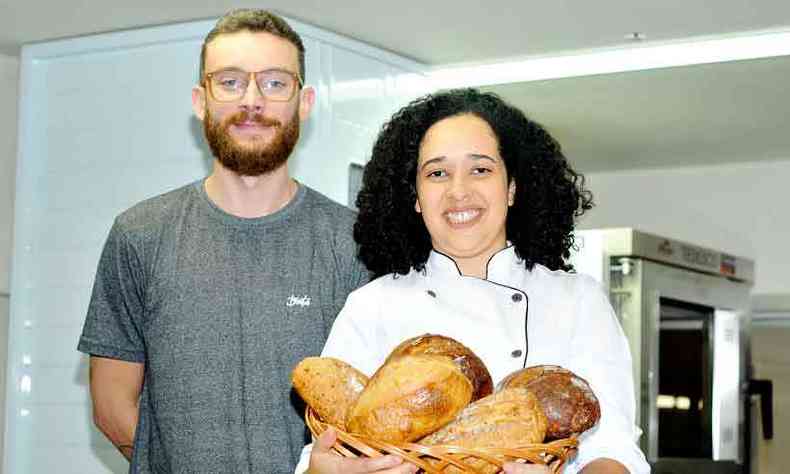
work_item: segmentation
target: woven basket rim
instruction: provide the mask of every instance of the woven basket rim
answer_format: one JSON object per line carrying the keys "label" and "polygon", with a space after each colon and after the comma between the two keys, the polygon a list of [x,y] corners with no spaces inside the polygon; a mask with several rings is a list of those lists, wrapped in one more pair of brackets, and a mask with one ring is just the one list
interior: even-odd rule
{"label": "woven basket rim", "polygon": [[[419,467],[427,474],[444,474],[446,466],[451,464],[468,474],[475,474],[479,472],[463,462],[466,458],[477,458],[502,468],[502,458],[506,461],[526,462],[547,465],[554,474],[559,473],[566,462],[575,454],[579,440],[574,436],[545,443],[538,443],[506,448],[483,448],[473,449],[452,445],[442,445],[428,446],[417,443],[401,443],[395,444],[383,442],[347,432],[336,426],[325,423],[311,407],[307,406],[305,412],[305,421],[313,436],[318,437],[331,426],[337,433],[338,437],[333,449],[338,455],[346,457],[358,457],[362,456],[377,457],[387,454],[394,454]],[[435,460],[433,464],[427,462],[426,457]]]}

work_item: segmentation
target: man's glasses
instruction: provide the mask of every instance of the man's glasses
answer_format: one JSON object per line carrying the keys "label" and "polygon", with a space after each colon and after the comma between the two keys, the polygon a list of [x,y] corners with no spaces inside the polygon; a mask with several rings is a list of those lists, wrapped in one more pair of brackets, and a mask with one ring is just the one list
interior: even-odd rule
{"label": "man's glasses", "polygon": [[268,100],[285,102],[292,99],[297,89],[301,88],[302,82],[298,75],[288,71],[279,69],[271,69],[255,72],[249,72],[238,69],[229,68],[216,71],[206,74],[204,82],[214,100],[221,102],[232,102],[241,100],[246,92],[250,81],[253,76],[261,96]]}

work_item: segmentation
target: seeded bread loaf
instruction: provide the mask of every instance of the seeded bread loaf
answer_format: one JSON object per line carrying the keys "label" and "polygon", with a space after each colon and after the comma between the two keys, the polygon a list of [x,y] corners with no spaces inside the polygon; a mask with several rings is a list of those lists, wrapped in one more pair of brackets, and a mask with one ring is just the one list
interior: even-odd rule
{"label": "seeded bread loaf", "polygon": [[[473,449],[494,447],[511,448],[543,442],[547,424],[546,418],[535,395],[523,388],[509,388],[497,392],[473,403],[467,407],[448,425],[420,440],[421,445],[453,445]],[[464,461],[480,473],[495,473],[500,470],[492,464],[478,458],[469,458]],[[447,472],[461,472],[450,465]]]}
{"label": "seeded bread loaf", "polygon": [[355,403],[368,382],[368,377],[350,365],[341,360],[325,357],[309,357],[302,360],[292,371],[292,385],[309,406],[320,416],[323,421],[344,430],[346,429],[345,421],[351,408]]}

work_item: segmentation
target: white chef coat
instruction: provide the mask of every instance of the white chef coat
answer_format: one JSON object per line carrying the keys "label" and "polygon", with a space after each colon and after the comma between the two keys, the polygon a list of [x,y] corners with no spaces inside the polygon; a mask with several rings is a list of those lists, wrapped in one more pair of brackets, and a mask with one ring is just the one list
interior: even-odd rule
{"label": "white chef coat", "polygon": [[[377,279],[351,293],[333,326],[321,356],[344,360],[368,375],[372,375],[395,347],[406,339],[426,333],[450,336],[470,348],[487,366],[495,384],[510,373],[526,366],[549,364],[565,367],[587,380],[601,404],[601,421],[581,437],[577,457],[565,467],[564,473],[575,473],[595,458],[606,457],[620,461],[632,474],[649,472],[649,467],[637,445],[640,430],[635,426],[635,405],[632,374],[632,363],[627,341],[605,294],[596,281],[587,276],[550,270],[538,264],[529,272],[510,245],[493,256],[487,267],[487,279],[463,276],[452,259],[432,250],[423,272],[412,271],[407,275],[387,275]],[[309,458],[309,445],[304,452],[296,472],[304,472]]]}

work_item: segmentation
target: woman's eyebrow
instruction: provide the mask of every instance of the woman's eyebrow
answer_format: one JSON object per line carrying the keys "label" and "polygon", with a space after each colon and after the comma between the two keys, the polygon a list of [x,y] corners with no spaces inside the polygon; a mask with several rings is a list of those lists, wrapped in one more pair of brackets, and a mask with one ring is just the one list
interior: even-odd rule
{"label": "woman's eyebrow", "polygon": [[[469,153],[465,155],[465,156],[474,160],[477,161],[485,160],[494,163],[498,163],[498,158],[493,157],[485,154],[473,153]],[[447,156],[441,155],[427,160],[420,165],[419,164],[419,169],[422,170],[428,166],[434,164],[441,163],[447,160]]]}
{"label": "woman's eyebrow", "polygon": [[446,160],[446,156],[441,155],[443,156],[438,156],[427,160],[420,165],[419,167],[422,171],[426,166],[436,163],[440,163]]}
{"label": "woman's eyebrow", "polygon": [[478,160],[489,160],[496,163],[498,160],[495,158],[491,156],[483,154],[471,153],[467,155],[467,156],[473,159]]}

